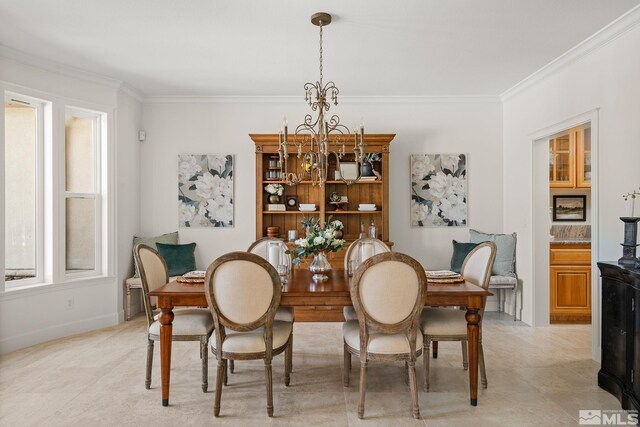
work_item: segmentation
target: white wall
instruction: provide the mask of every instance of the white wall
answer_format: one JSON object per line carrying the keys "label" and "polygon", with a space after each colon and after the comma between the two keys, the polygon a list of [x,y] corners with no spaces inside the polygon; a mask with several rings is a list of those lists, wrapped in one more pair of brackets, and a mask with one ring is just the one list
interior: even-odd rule
{"label": "white wall", "polygon": [[[137,100],[119,90],[117,100],[116,126],[117,138],[116,154],[117,200],[116,208],[117,236],[116,252],[117,260],[116,282],[117,290],[117,310],[121,321],[124,317],[123,304],[123,284],[125,279],[133,276],[133,265],[132,244],[134,235],[139,234],[141,218],[140,207],[140,143],[138,139],[138,132],[142,127],[142,104]],[[132,313],[137,313],[141,308],[140,292],[133,291],[132,296]]]}
{"label": "white wall", "polygon": [[[365,103],[346,100],[330,111],[338,113],[346,124],[353,125],[364,117],[368,133],[397,133],[391,145],[390,208],[390,239],[395,242],[394,250],[409,253],[429,268],[448,268],[451,255],[451,240],[468,241],[469,228],[418,229],[409,227],[410,188],[409,161],[411,153],[467,153],[469,165],[469,227],[490,232],[502,232],[502,108],[499,102],[465,102]],[[248,133],[275,133],[286,114],[291,128],[308,112],[304,99],[281,103],[149,103],[144,105],[144,126],[148,138],[142,145],[141,164],[142,230],[145,235],[154,235],[177,230],[177,154],[182,153],[231,153],[235,155],[235,229],[180,229],[180,242],[197,242],[196,255],[198,268],[205,268],[217,257],[231,250],[245,250],[255,238],[255,162],[254,145]]]}
{"label": "white wall", "polygon": [[[618,218],[629,213],[621,195],[640,185],[640,78],[640,26],[636,25],[614,40],[568,64],[528,87],[507,96],[504,101],[504,229],[518,231],[518,271],[524,282],[524,296],[523,321],[532,323],[534,286],[532,282],[532,172],[532,135],[541,130],[597,108],[599,120],[599,191],[592,195],[597,202],[599,238],[597,250],[600,260],[617,260],[621,255],[620,244],[624,226]],[[600,304],[594,294],[593,305]]]}
{"label": "white wall", "polygon": [[[106,276],[101,278],[54,284],[27,289],[3,291],[4,285],[0,286],[0,354],[52,339],[115,324],[122,318],[122,284],[120,279],[128,274],[130,265],[123,253],[131,253],[131,235],[139,230],[139,176],[137,167],[139,156],[139,149],[134,130],[138,130],[141,112],[140,103],[132,98],[119,92],[117,83],[73,71],[67,74],[63,68],[44,63],[42,67],[1,56],[0,61],[0,91],[8,90],[50,100],[61,105],[65,103],[94,106],[117,117],[118,127],[110,126],[109,144],[114,144],[118,166],[114,182],[115,201],[117,206],[118,218],[113,223],[112,234],[120,259],[114,260]],[[0,252],[0,271],[4,270],[4,247]],[[4,160],[0,164],[0,176],[4,175]],[[74,307],[68,309],[67,302],[71,298]],[[4,135],[4,127],[0,127],[0,133]],[[0,160],[5,158],[1,149]]]}

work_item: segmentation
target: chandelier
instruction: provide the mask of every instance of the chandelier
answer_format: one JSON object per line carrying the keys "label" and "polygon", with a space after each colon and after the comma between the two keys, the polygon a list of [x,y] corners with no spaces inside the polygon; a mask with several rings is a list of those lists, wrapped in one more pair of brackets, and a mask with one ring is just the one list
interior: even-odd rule
{"label": "chandelier", "polygon": [[[331,24],[331,14],[319,12],[312,15],[311,23],[319,27],[319,80],[314,83],[308,83],[304,84],[305,99],[312,111],[318,115],[314,118],[311,114],[306,114],[303,122],[296,127],[291,139],[288,130],[288,124],[285,116],[282,126],[279,131],[279,143],[278,152],[280,164],[281,179],[288,185],[293,186],[303,181],[309,181],[314,185],[324,186],[327,181],[331,156],[335,159],[336,171],[341,171],[340,162],[346,154],[346,145],[353,137],[353,153],[357,174],[351,179],[346,179],[340,174],[334,177],[349,185],[359,181],[361,175],[360,171],[364,158],[364,150],[366,145],[364,139],[364,125],[355,127],[352,134],[347,126],[341,124],[339,116],[335,115],[328,116],[332,102],[337,107],[339,90],[333,81],[323,84],[323,27]],[[288,155],[291,148],[296,160],[290,161]]]}

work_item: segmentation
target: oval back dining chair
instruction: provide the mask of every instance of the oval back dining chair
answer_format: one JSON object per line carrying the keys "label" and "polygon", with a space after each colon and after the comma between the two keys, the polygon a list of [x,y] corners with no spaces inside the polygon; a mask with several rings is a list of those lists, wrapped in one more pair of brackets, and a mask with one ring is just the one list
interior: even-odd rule
{"label": "oval back dining chair", "polygon": [[[143,244],[139,244],[134,249],[135,260],[140,271],[143,301],[148,324],[148,338],[145,388],[150,390],[154,347],[154,342],[160,340],[160,323],[154,315],[149,296],[149,292],[153,291],[169,282],[168,268],[165,261],[155,249]],[[195,308],[175,309],[172,330],[172,341],[200,341],[200,355],[202,362],[202,389],[205,393],[208,388],[208,341],[214,327],[213,319],[208,309]]]}
{"label": "oval back dining chair", "polygon": [[265,237],[256,241],[251,244],[246,251],[257,255],[269,261],[268,250],[269,243],[274,243],[278,245],[280,249],[279,258],[281,262],[279,263],[286,265],[291,269],[292,262],[290,254],[287,254],[288,247],[282,239],[269,237]]}
{"label": "oval back dining chair", "polygon": [[[457,309],[432,307],[423,309],[420,326],[423,336],[423,343],[424,385],[425,391],[429,391],[429,352],[431,342],[446,341],[461,341],[463,361],[463,369],[468,369],[468,345],[466,311]],[[466,257],[462,266],[461,273],[465,280],[470,282],[487,290],[496,254],[496,245],[492,242],[484,242],[475,247]],[[480,324],[479,343],[478,353],[482,386],[487,389],[487,382],[482,340],[482,324]],[[486,302],[484,297],[480,315],[482,319]]]}
{"label": "oval back dining chair", "polygon": [[[370,243],[373,248],[373,252],[371,256],[378,254],[391,252],[391,248],[382,241],[376,238],[364,237],[356,240],[350,244],[346,251],[344,259],[344,268],[347,272],[349,268],[349,262],[353,260],[358,260],[360,263],[365,261],[366,258],[362,259],[360,252],[360,246],[364,243]],[[352,306],[347,306],[343,308],[343,315],[346,320],[355,320],[358,318]]]}
{"label": "oval back dining chair", "polygon": [[421,352],[422,336],[418,331],[419,321],[427,286],[426,277],[423,267],[414,259],[404,254],[391,252],[376,255],[368,259],[357,268],[351,283],[350,293],[358,319],[346,321],[343,325],[344,349],[344,366],[343,379],[345,387],[349,385],[349,368],[352,354],[360,358],[360,397],[358,409],[358,417],[363,419],[366,385],[367,367],[369,360],[396,361],[404,361],[408,373],[410,390],[412,398],[412,413],[415,419],[420,417],[416,382],[415,361]]}
{"label": "oval back dining chair", "polygon": [[[291,255],[287,253],[289,248],[283,240],[276,238],[266,237],[256,241],[250,245],[247,252],[258,255],[269,262],[268,249],[270,243],[279,245],[279,257],[280,263],[286,265],[290,272],[292,265]],[[278,307],[274,320],[281,321],[294,322],[294,318],[295,316],[293,307]],[[235,367],[234,361],[232,359],[229,363],[229,369],[231,373],[234,373]],[[291,346],[293,346],[293,335],[291,338]]]}
{"label": "oval back dining chair", "polygon": [[244,252],[233,252],[220,257],[209,266],[205,279],[205,295],[216,326],[215,338],[211,345],[212,352],[217,355],[218,363],[214,409],[214,416],[219,416],[223,380],[225,380],[227,360],[247,360],[264,359],[267,393],[267,412],[269,417],[273,416],[272,371],[272,357],[285,351],[285,385],[289,386],[289,378],[291,370],[291,344],[292,322],[279,321],[275,320],[275,314],[281,300],[281,281],[275,268],[260,256]]}

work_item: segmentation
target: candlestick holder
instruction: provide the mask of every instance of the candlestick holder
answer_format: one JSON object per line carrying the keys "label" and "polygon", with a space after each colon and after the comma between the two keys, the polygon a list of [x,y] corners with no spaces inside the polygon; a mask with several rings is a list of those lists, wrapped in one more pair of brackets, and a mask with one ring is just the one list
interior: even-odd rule
{"label": "candlestick holder", "polygon": [[620,219],[624,222],[625,226],[624,231],[624,243],[620,244],[623,246],[623,256],[618,260],[618,264],[632,267],[638,264],[638,260],[636,258],[636,249],[638,245],[637,240],[637,232],[638,222],[640,221],[640,217],[621,217]]}

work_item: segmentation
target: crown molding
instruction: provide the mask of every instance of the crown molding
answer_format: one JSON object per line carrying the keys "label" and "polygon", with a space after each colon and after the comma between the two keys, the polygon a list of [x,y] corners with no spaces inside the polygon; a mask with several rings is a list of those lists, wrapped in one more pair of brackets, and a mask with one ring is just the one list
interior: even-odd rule
{"label": "crown molding", "polygon": [[144,95],[135,88],[127,83],[127,82],[122,81],[118,89],[120,91],[125,94],[129,95],[137,101],[141,103],[143,102],[145,98]]}
{"label": "crown molding", "polygon": [[127,94],[140,102],[145,98],[138,90],[127,83],[107,76],[74,67],[54,61],[39,57],[34,56],[18,50],[10,48],[4,45],[0,44],[0,58],[41,69],[47,71],[68,77],[77,79],[107,87],[115,90],[119,90]]}
{"label": "crown molding", "polygon": [[640,5],[638,5],[572,48],[533,73],[502,93],[500,96],[502,103],[526,89],[544,80],[551,75],[557,72],[563,68],[575,62],[613,41],[634,28],[640,24]]}
{"label": "crown molding", "polygon": [[[303,99],[299,96],[184,96],[162,95],[154,95],[145,97],[144,102],[151,104],[271,104],[278,104],[301,103]],[[501,103],[500,96],[462,96],[454,95],[452,96],[340,96],[340,104],[405,104],[409,103],[422,104],[461,103],[472,104]]]}

